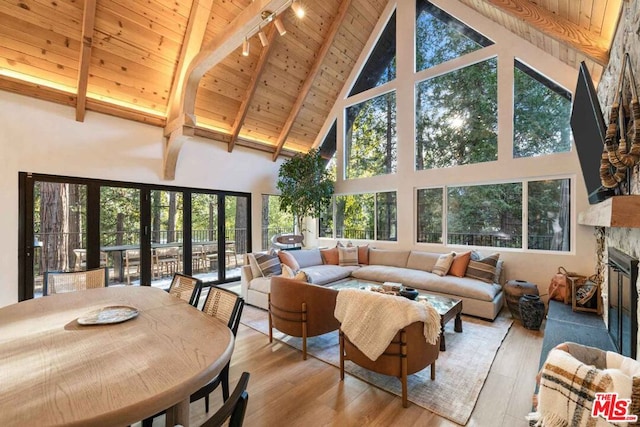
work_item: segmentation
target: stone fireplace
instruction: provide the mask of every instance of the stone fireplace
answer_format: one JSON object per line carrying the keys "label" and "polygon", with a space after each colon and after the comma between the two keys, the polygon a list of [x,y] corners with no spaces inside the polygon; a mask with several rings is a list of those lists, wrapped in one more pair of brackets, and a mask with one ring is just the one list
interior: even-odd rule
{"label": "stone fireplace", "polygon": [[[626,352],[636,359],[640,353],[638,346],[638,304],[637,261],[640,257],[640,167],[636,165],[628,171],[629,177],[619,189],[619,195],[593,206],[579,215],[579,223],[596,227],[597,253],[597,271],[602,284],[603,314],[604,320],[608,327],[613,326],[614,343],[621,336],[629,340],[619,342],[622,353]],[[640,85],[640,0],[631,0],[624,3],[619,23],[610,52],[610,59],[602,74],[597,88],[598,96],[606,121],[609,117],[611,108],[617,92],[617,86],[625,53],[629,54],[631,67],[636,77],[636,85]],[[610,266],[610,261],[621,257],[621,265]],[[631,274],[633,267],[628,259],[635,259],[635,275]],[[610,294],[610,286],[616,287]],[[610,326],[615,321],[619,323]]]}

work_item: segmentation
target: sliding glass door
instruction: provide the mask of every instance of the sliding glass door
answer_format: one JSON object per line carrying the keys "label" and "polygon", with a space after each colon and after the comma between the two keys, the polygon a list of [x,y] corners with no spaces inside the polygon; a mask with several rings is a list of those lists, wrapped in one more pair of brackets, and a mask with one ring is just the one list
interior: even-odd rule
{"label": "sliding glass door", "polygon": [[100,267],[107,268],[108,285],[149,285],[168,288],[174,273],[182,273],[198,277],[206,284],[227,282],[239,279],[244,254],[251,251],[250,230],[250,194],[175,187],[159,187],[146,184],[128,183],[20,173],[19,300],[41,296],[46,272],[83,270]]}

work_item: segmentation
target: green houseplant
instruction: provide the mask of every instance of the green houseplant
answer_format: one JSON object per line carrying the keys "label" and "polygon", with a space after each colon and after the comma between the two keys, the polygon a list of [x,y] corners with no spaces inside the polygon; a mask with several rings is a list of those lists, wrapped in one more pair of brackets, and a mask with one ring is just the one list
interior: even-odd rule
{"label": "green houseplant", "polygon": [[283,163],[279,170],[277,186],[281,193],[280,208],[284,211],[290,213],[295,217],[297,232],[302,233],[302,221],[306,216],[318,217],[330,205],[334,190],[334,185],[329,172],[325,167],[326,163],[316,148],[305,154],[298,154]]}

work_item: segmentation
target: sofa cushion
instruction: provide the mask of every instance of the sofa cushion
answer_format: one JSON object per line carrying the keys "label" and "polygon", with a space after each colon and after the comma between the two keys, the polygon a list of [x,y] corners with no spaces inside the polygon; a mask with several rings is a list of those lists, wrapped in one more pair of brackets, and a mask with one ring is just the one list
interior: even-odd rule
{"label": "sofa cushion", "polygon": [[339,261],[339,266],[358,266],[358,247],[338,247]]}
{"label": "sofa cushion", "polygon": [[318,285],[322,285],[349,277],[350,273],[360,267],[355,266],[347,267],[329,265],[319,265],[315,266],[305,267],[301,270],[307,275],[307,282]]}
{"label": "sofa cushion", "polygon": [[369,264],[372,265],[391,266],[398,267],[407,267],[407,261],[409,257],[410,251],[406,250],[390,250],[371,248],[369,251]]}
{"label": "sofa cushion", "polygon": [[496,272],[496,267],[499,257],[499,253],[494,253],[494,254],[476,261],[472,258],[470,261],[464,276],[484,281],[488,283],[494,283]]}
{"label": "sofa cushion", "polygon": [[458,277],[464,277],[470,260],[471,251],[461,253],[457,254],[454,258],[450,268],[448,274]]}
{"label": "sofa cushion", "polygon": [[338,247],[333,247],[335,248],[327,249],[321,249],[320,251],[322,259],[324,264],[329,265],[338,265],[339,263]]}
{"label": "sofa cushion", "polygon": [[321,254],[319,249],[315,248],[316,249],[312,249],[289,251],[291,253],[298,263],[300,268],[303,268],[311,266],[322,265],[323,263]]}
{"label": "sofa cushion", "polygon": [[249,286],[250,289],[256,291],[267,294],[270,292],[270,282],[271,278],[263,277],[258,277],[251,280]]}
{"label": "sofa cushion", "polygon": [[444,254],[440,255],[433,268],[431,272],[439,276],[445,276],[448,272],[455,256],[455,252],[450,252],[452,253]]}
{"label": "sofa cushion", "polygon": [[453,276],[445,276],[441,277],[431,273],[413,269],[392,267],[376,265],[370,265],[361,267],[353,272],[352,276],[359,279],[379,282],[383,282],[387,281],[401,283],[405,286],[427,291],[451,295],[454,297],[459,296],[491,302],[501,290],[500,286],[465,277],[460,278]]}
{"label": "sofa cushion", "polygon": [[432,271],[435,264],[438,259],[440,254],[436,253],[417,251],[412,250],[408,258],[406,267],[412,269],[430,272]]}
{"label": "sofa cushion", "polygon": [[286,251],[282,250],[278,252],[278,256],[282,264],[286,265],[291,268],[294,272],[297,272],[300,268],[300,267],[297,261],[290,251]]}

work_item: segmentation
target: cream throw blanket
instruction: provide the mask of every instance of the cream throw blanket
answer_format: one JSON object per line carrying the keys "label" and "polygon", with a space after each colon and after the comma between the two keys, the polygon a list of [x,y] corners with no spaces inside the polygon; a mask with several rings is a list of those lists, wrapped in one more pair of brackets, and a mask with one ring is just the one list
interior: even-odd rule
{"label": "cream throw blanket", "polygon": [[610,352],[606,352],[607,369],[597,369],[593,366],[584,364],[565,351],[555,349],[550,351],[542,370],[538,400],[538,412],[529,414],[528,419],[537,421],[536,426],[551,427],[598,427],[615,425],[619,426],[636,425],[625,422],[608,423],[603,417],[593,418],[591,413],[596,393],[618,392],[618,399],[632,399],[628,414],[638,415],[640,408],[640,363],[632,359]]}
{"label": "cream throw blanket", "polygon": [[364,290],[347,288],[339,290],[334,315],[341,324],[341,328],[352,343],[370,359],[374,361],[383,353],[399,330],[417,321],[424,322],[424,333],[427,343],[435,344],[440,334],[440,316],[434,307],[426,301],[414,301],[401,297]]}

